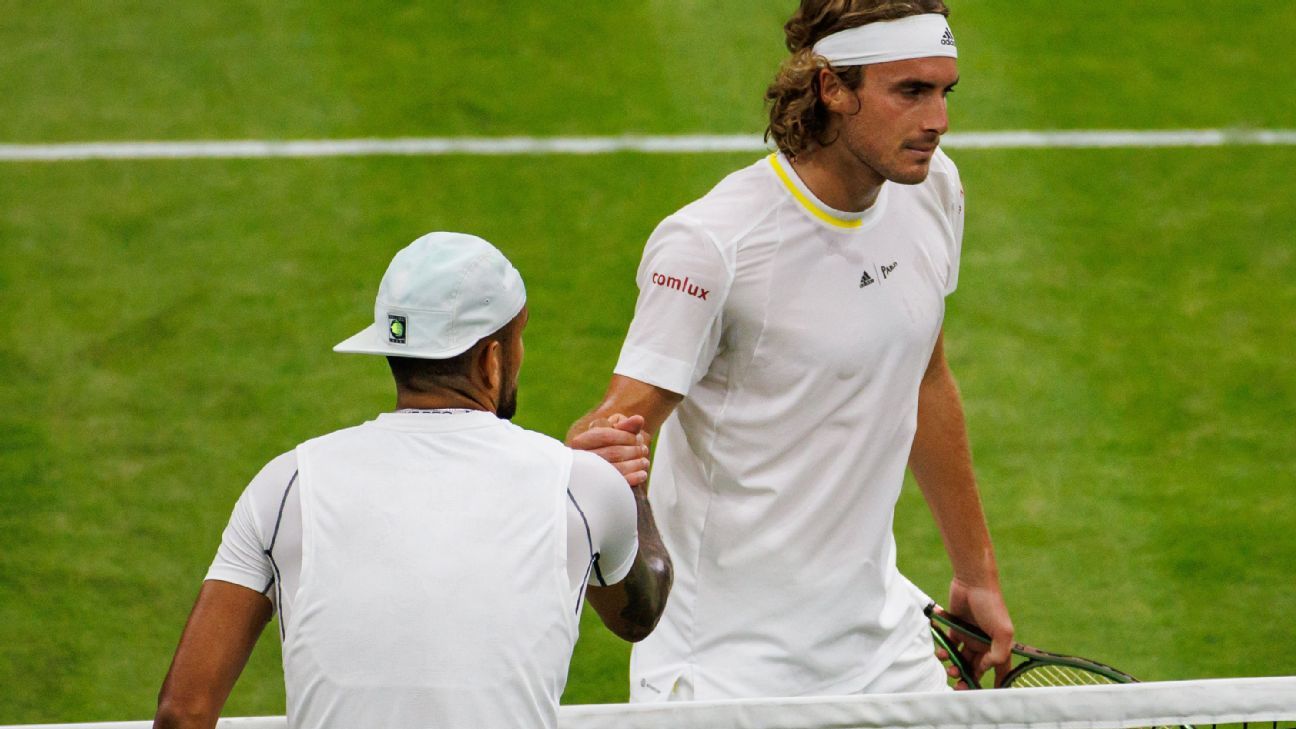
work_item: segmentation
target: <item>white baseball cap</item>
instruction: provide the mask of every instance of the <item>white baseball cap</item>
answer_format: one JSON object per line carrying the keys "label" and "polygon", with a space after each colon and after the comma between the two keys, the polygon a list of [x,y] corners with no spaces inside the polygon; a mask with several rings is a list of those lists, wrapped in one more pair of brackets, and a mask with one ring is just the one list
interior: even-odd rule
{"label": "white baseball cap", "polygon": [[420,237],[395,255],[382,278],[374,308],[374,323],[334,347],[335,352],[402,356],[423,359],[447,359],[470,349],[476,342],[502,328],[521,312],[527,298],[520,274],[496,247],[478,237],[461,233],[435,232]]}

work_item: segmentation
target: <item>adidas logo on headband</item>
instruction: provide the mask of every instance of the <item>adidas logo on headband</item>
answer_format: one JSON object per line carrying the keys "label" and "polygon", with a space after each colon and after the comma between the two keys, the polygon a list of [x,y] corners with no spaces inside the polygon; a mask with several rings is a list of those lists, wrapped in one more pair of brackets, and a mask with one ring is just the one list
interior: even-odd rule
{"label": "adidas logo on headband", "polygon": [[838,31],[819,40],[813,45],[813,53],[834,66],[860,66],[919,58],[937,57],[958,58],[958,53],[954,36],[944,16],[938,13],[926,13],[885,21],[879,21]]}

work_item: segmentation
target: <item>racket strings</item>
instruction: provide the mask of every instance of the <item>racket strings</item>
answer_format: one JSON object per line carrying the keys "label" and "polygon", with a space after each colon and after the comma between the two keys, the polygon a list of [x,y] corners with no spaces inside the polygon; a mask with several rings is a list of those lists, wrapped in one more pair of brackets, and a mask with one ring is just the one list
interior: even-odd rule
{"label": "racket strings", "polygon": [[[1043,664],[1033,664],[1022,668],[1012,679],[1009,685],[1015,688],[1103,685],[1119,683],[1112,678],[1086,670],[1074,667]],[[1148,729],[1192,729],[1187,727],[1157,726]]]}
{"label": "racket strings", "polygon": [[1082,669],[1066,666],[1038,664],[1023,668],[1009,684],[1015,687],[1038,687],[1100,685],[1116,683],[1113,679]]}

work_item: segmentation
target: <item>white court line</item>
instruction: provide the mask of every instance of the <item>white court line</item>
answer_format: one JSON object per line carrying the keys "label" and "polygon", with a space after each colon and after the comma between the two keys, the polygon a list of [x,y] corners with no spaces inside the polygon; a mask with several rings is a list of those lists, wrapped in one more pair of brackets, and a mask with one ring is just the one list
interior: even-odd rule
{"label": "white court line", "polygon": [[[275,141],[269,140],[62,143],[54,144],[0,144],[0,162],[103,160],[290,158],[377,156],[507,155],[591,155],[621,152],[675,153],[759,152],[769,149],[759,135],[629,136],[595,137],[454,137]],[[1296,146],[1296,130],[1097,130],[1089,131],[1011,131],[952,133],[945,136],[941,144],[952,149],[1100,148],[1267,146]]]}

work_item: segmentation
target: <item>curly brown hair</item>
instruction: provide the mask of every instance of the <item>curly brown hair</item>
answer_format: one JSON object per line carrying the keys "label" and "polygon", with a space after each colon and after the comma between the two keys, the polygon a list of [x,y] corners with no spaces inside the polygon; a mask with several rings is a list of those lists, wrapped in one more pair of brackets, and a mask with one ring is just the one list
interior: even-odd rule
{"label": "curly brown hair", "polygon": [[766,90],[765,99],[769,109],[769,124],[765,132],[765,140],[773,139],[781,151],[789,157],[794,157],[814,147],[831,143],[823,137],[828,125],[829,113],[819,96],[819,70],[828,67],[848,89],[855,90],[864,79],[864,66],[832,67],[826,60],[813,54],[813,45],[824,37],[843,30],[876,22],[929,13],[950,14],[943,0],[802,0],[800,6],[784,26],[787,47],[792,55],[782,64],[774,81]]}

